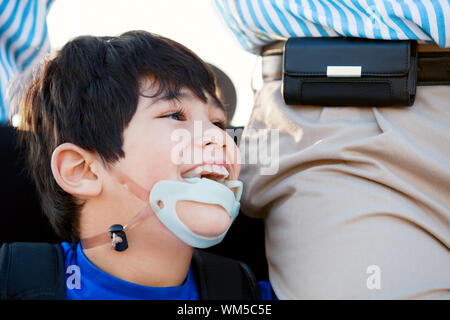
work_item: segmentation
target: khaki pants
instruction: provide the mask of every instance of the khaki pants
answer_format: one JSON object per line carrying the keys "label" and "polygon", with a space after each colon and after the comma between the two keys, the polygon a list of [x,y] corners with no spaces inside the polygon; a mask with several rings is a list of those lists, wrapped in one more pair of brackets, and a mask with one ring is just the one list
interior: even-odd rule
{"label": "khaki pants", "polygon": [[266,249],[272,286],[280,299],[361,299],[450,298],[450,86],[418,87],[415,105],[404,108],[287,106],[281,97],[281,81],[270,81],[258,92],[251,118],[242,135],[241,148],[244,160],[257,146],[247,144],[251,129],[279,129],[279,167],[276,174],[261,175],[261,165],[243,163],[240,179],[245,182],[241,210],[249,216],[265,218]]}

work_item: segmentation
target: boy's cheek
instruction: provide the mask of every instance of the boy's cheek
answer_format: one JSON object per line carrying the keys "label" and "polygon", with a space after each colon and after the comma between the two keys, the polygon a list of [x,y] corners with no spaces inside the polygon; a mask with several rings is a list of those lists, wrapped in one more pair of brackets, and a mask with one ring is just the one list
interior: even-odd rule
{"label": "boy's cheek", "polygon": [[229,178],[229,180],[238,180],[240,174],[241,166],[240,161],[240,157],[237,161],[231,163],[232,168],[232,172]]}
{"label": "boy's cheek", "polygon": [[180,220],[193,232],[198,235],[209,237],[213,237],[218,236],[226,231],[230,224],[231,218],[223,207],[215,204],[207,204],[186,200],[182,200],[177,203],[176,208],[177,214]]}
{"label": "boy's cheek", "polygon": [[233,180],[238,180],[240,173],[241,168],[241,164],[239,163],[237,163],[235,169],[235,176]]}
{"label": "boy's cheek", "polygon": [[232,180],[237,180],[239,176],[241,167],[241,155],[238,147],[232,138],[228,135],[227,136],[227,156],[226,160],[232,167],[232,172],[229,179]]}

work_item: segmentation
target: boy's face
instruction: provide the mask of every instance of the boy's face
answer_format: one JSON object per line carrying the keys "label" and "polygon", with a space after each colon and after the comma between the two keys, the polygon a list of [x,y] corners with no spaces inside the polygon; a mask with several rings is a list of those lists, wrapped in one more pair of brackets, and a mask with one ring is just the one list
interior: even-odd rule
{"label": "boy's face", "polygon": [[[215,180],[223,179],[225,174],[224,167],[230,175],[225,179],[234,180],[238,178],[240,170],[240,156],[239,151],[234,141],[220,126],[224,127],[226,122],[224,110],[216,104],[212,98],[208,95],[208,101],[204,103],[188,89],[181,89],[178,99],[163,95],[149,99],[156,91],[150,82],[143,82],[136,112],[123,134],[123,149],[126,155],[115,165],[118,169],[145,189],[151,191],[155,183],[161,180],[175,180],[186,183],[184,176],[200,165],[210,164],[213,172],[201,172],[202,177],[206,175]],[[180,219],[195,233],[206,236],[216,236],[222,233],[229,227],[230,217],[221,206],[198,203],[190,201],[179,201],[177,205],[177,212]],[[213,169],[212,163],[219,167]]]}

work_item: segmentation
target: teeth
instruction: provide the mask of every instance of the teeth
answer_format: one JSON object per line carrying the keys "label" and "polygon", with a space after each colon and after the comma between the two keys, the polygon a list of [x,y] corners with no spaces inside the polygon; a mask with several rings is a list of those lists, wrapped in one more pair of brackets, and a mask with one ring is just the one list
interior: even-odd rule
{"label": "teeth", "polygon": [[183,174],[184,179],[185,178],[200,177],[201,173],[205,171],[208,173],[215,173],[219,175],[224,176],[218,181],[222,181],[225,179],[229,176],[229,172],[228,171],[224,166],[216,165],[205,165],[203,166],[199,166],[194,169]]}
{"label": "teeth", "polygon": [[201,172],[203,171],[203,167],[201,166],[200,166],[184,174],[183,173],[183,177],[187,178],[196,177],[200,177]]}
{"label": "teeth", "polygon": [[225,167],[221,166],[218,166],[219,171],[220,169],[221,175],[222,173],[225,177],[226,179],[229,175],[229,172],[228,171]]}

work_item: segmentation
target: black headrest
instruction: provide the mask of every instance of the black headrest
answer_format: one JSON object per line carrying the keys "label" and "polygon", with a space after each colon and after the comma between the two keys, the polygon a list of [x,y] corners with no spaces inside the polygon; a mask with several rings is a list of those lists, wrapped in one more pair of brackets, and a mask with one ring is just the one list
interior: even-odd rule
{"label": "black headrest", "polygon": [[16,132],[14,128],[8,125],[0,125],[0,208],[1,212],[0,219],[0,243],[21,241],[32,242],[58,242],[58,238],[51,228],[47,219],[44,215],[38,200],[36,191],[33,183],[25,168],[25,162],[22,151],[16,147]]}

